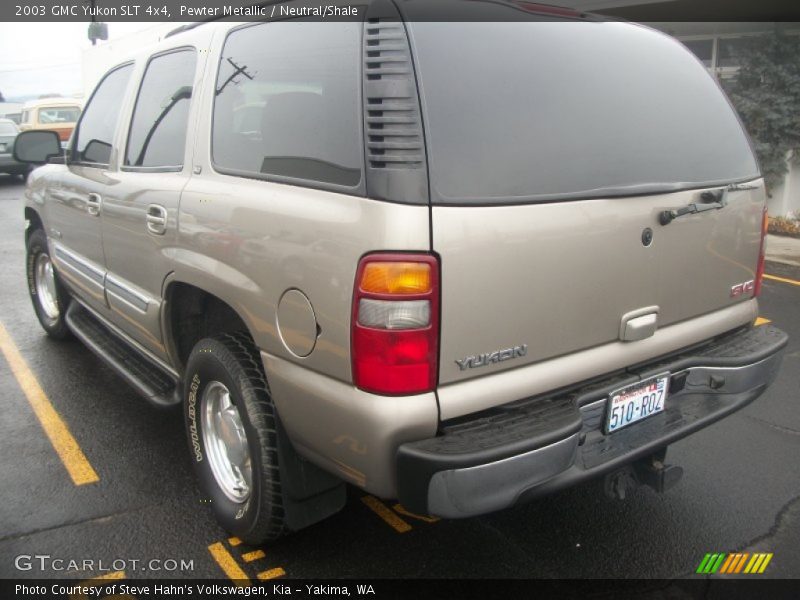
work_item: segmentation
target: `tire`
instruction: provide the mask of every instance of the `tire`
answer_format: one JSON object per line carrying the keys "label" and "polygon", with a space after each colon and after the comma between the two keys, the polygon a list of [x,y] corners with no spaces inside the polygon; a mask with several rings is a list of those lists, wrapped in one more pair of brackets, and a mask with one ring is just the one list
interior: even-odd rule
{"label": "tire", "polygon": [[[280,456],[276,428],[276,414],[258,352],[249,336],[244,332],[203,339],[195,345],[188,359],[184,387],[184,415],[191,458],[201,486],[219,523],[227,530],[249,544],[258,544],[275,539],[287,533],[279,467]],[[248,460],[242,459],[245,447],[249,452]],[[213,418],[209,416],[225,413],[225,417]],[[239,422],[232,416],[231,405]]]}
{"label": "tire", "polygon": [[36,229],[29,236],[26,246],[26,270],[29,294],[38,319],[42,327],[51,338],[61,340],[71,337],[71,333],[66,324],[65,313],[70,301],[70,297],[60,280],[50,257],[45,233],[40,229]]}
{"label": "tire", "polygon": [[17,171],[12,174],[17,176],[21,179],[23,183],[25,183],[29,174],[33,171],[34,167],[31,165],[27,165],[21,170]]}

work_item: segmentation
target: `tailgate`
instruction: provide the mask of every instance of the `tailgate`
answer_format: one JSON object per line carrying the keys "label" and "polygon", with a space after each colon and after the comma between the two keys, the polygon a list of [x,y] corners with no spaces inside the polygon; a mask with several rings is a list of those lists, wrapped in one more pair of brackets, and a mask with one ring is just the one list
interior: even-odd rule
{"label": "tailgate", "polygon": [[[699,202],[699,190],[649,196],[508,206],[433,207],[433,246],[441,258],[442,276],[440,383],[444,384],[551,358],[623,339],[625,315],[654,314],[659,328],[750,299],[753,292],[731,297],[732,286],[754,279],[760,248],[763,189],[760,183],[756,189],[728,193],[726,208],[684,216],[663,227],[657,219],[661,211]],[[648,227],[652,232],[652,241],[645,245]]]}
{"label": "tailgate", "polygon": [[[441,258],[441,309],[440,384],[449,384],[617,343],[630,362],[613,366],[622,368],[658,351],[669,352],[696,341],[701,315],[709,336],[739,326],[754,307],[735,308],[753,298],[753,289],[732,296],[732,287],[755,279],[760,249],[764,188],[749,141],[729,102],[702,64],[674,38],[635,24],[551,19],[531,22],[456,23],[409,22],[415,52],[428,159],[432,213],[432,248]],[[683,214],[664,226],[658,217],[665,210],[685,211],[693,204],[703,212]]]}

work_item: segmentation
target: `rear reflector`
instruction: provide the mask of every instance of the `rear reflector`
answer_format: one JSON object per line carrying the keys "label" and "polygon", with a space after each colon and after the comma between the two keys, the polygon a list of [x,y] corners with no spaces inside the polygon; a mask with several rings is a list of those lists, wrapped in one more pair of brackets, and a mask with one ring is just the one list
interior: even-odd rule
{"label": "rear reflector", "polygon": [[768,214],[766,205],[763,209],[761,231],[761,240],[760,251],[756,273],[753,297],[758,297],[761,291],[765,266],[766,239],[768,227]]}
{"label": "rear reflector", "polygon": [[371,392],[386,395],[407,395],[428,392],[435,388],[438,372],[439,268],[437,259],[431,255],[417,254],[374,254],[364,257],[360,262],[356,273],[351,331],[351,350],[353,377],[356,387]]}

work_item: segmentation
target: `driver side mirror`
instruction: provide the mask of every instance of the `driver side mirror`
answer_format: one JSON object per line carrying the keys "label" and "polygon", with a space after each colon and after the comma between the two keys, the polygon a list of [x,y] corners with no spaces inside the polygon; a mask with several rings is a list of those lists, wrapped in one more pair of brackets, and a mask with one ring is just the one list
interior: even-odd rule
{"label": "driver side mirror", "polygon": [[62,156],[63,152],[58,134],[54,131],[38,130],[32,130],[19,133],[15,140],[13,154],[15,160],[19,162],[33,164],[43,164],[49,162],[51,158]]}

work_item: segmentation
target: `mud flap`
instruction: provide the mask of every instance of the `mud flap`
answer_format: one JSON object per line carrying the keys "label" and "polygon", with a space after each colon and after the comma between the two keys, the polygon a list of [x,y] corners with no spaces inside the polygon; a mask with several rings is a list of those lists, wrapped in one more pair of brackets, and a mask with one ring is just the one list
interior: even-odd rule
{"label": "mud flap", "polygon": [[346,505],[346,487],[343,481],[313,464],[297,454],[279,419],[275,419],[278,438],[278,448],[280,455],[280,472],[286,525],[290,530],[297,531],[314,524],[340,511]]}

